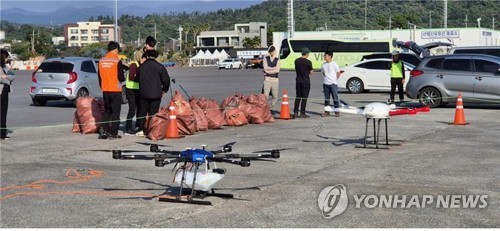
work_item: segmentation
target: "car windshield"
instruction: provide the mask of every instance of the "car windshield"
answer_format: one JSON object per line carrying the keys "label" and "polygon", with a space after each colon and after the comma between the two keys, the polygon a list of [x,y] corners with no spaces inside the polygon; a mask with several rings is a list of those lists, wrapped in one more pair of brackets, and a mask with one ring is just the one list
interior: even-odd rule
{"label": "car windshield", "polygon": [[52,73],[68,73],[72,71],[74,66],[72,63],[69,63],[54,61],[50,62],[45,62],[41,64],[37,71],[38,72],[42,72],[47,73],[45,72]]}
{"label": "car windshield", "polygon": [[232,59],[226,59],[224,60],[222,61],[224,62],[232,62]]}

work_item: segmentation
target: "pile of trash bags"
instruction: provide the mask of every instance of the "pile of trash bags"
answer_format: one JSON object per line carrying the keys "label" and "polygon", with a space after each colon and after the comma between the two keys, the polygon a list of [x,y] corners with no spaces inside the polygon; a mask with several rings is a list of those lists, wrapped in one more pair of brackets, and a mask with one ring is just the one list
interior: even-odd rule
{"label": "pile of trash bags", "polygon": [[[242,95],[237,93],[225,98],[220,105],[214,99],[198,98],[191,98],[188,102],[180,93],[176,91],[172,100],[174,104],[179,134],[182,135],[192,135],[198,132],[210,129],[219,129],[223,126],[242,126],[248,124],[262,124],[268,122],[275,122],[271,113],[269,104],[266,99],[265,95],[261,94]],[[73,132],[81,132],[85,134],[98,133],[103,113],[103,105],[102,100],[98,100],[91,97],[80,97],[77,101],[77,108],[73,122]],[[154,141],[160,140],[165,138],[169,119],[169,106],[160,107],[160,111],[147,122],[147,137]]]}

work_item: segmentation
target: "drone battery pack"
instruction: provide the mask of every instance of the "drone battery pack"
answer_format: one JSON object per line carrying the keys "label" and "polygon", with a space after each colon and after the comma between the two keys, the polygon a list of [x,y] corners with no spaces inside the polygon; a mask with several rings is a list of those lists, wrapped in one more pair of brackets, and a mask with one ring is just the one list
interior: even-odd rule
{"label": "drone battery pack", "polygon": [[[208,172],[202,171],[197,172],[196,175],[196,179],[194,189],[197,190],[204,191],[208,191],[212,189],[218,181],[220,181],[224,176],[224,174],[215,173],[210,170]],[[188,188],[192,188],[193,179],[195,174],[194,175],[194,171],[186,171],[185,174],[185,184]],[[175,176],[174,182],[177,186],[181,184],[183,172],[182,171],[178,171]]]}

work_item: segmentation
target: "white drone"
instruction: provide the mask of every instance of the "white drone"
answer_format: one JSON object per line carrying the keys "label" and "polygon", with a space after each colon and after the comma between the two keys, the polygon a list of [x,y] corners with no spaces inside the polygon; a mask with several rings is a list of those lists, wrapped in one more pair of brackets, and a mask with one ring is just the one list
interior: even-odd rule
{"label": "white drone", "polygon": [[[388,140],[388,135],[387,120],[391,118],[391,116],[402,115],[413,115],[419,112],[426,112],[430,111],[430,106],[412,108],[408,107],[398,107],[394,104],[389,105],[385,103],[378,102],[374,102],[359,108],[355,107],[351,107],[345,104],[341,104],[340,108],[335,108],[331,106],[325,106],[324,110],[328,112],[339,112],[348,114],[352,114],[364,116],[366,118],[366,122],[364,144],[363,148],[367,148],[366,147],[368,128],[368,123],[370,119],[373,119],[374,135],[374,143],[378,149],[378,144],[380,132],[380,123],[382,119],[385,120],[386,145],[389,145]],[[378,119],[378,130],[376,123],[375,119]]]}

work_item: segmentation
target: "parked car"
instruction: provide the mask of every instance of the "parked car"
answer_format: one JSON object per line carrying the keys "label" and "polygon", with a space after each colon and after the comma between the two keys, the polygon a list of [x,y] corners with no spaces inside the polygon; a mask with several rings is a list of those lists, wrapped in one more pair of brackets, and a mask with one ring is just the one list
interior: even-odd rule
{"label": "parked car", "polygon": [[491,55],[469,54],[432,56],[425,59],[414,69],[411,71],[409,80],[406,89],[406,95],[412,99],[416,99],[425,104],[434,107],[451,102],[455,102],[458,94],[462,94],[464,101],[471,101],[480,102],[485,100],[488,102],[498,102],[500,99],[500,58]]}
{"label": "parked car", "polygon": [[450,54],[481,54],[492,55],[498,57],[500,57],[500,46],[467,46],[465,47],[454,47],[450,52]]}
{"label": "parked car", "polygon": [[[367,90],[390,90],[390,71],[392,59],[369,59],[341,68],[341,74],[338,80],[338,86],[341,88],[346,88],[351,93],[357,94]],[[405,74],[409,77],[410,72],[415,66],[409,63],[404,62],[405,66]]]}
{"label": "parked car", "polygon": [[245,68],[263,68],[263,58],[262,56],[258,56],[248,60],[247,61],[245,65]]}
{"label": "parked car", "polygon": [[[414,66],[418,65],[421,61],[421,58],[415,54],[413,53],[400,53],[399,55],[400,59],[401,59],[406,63],[412,64]],[[384,52],[380,53],[373,53],[362,57],[361,61],[365,60],[374,59],[382,59],[380,58],[390,59],[392,58],[392,54],[389,52]]]}
{"label": "parked car", "polygon": [[48,59],[41,63],[39,67],[32,73],[32,82],[30,90],[30,95],[35,106],[44,106],[50,100],[66,100],[73,101],[82,96],[102,97],[102,92],[99,83],[97,71],[98,60],[96,59],[81,57],[68,57],[64,58],[58,58]]}
{"label": "parked car", "polygon": [[164,67],[175,67],[176,63],[172,61],[167,61],[169,62],[165,62],[161,63]]}
{"label": "parked car", "polygon": [[232,58],[228,58],[230,59],[226,59],[221,62],[220,61],[217,65],[219,70],[223,68],[228,69],[233,69],[237,68],[239,69],[243,68],[243,65],[240,59]]}

